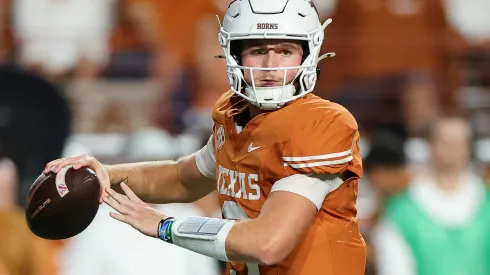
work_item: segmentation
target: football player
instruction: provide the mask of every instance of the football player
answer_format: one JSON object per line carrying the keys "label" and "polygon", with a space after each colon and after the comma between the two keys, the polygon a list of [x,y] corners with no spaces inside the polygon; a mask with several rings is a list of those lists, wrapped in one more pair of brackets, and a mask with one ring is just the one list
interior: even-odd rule
{"label": "football player", "polygon": [[[176,161],[167,161],[111,165],[103,165],[94,158],[85,156],[71,157],[50,162],[44,170],[57,172],[64,166],[73,165],[75,169],[85,166],[95,170],[105,191],[101,199],[117,211],[112,217],[133,227],[147,235],[226,262],[229,274],[249,274],[364,275],[366,248],[356,217],[356,202],[359,179],[362,175],[361,158],[358,146],[359,135],[356,121],[344,107],[312,95],[318,75],[317,63],[330,54],[320,56],[319,52],[329,20],[322,25],[314,6],[309,0],[234,0],[230,5],[225,15],[219,38],[227,65],[227,75],[231,88],[217,102],[213,111],[214,131],[206,146],[194,154]],[[170,213],[159,214],[144,203],[192,202],[217,189],[224,219],[194,217],[180,220],[172,218]],[[110,188],[119,184],[124,192],[119,193]]]}

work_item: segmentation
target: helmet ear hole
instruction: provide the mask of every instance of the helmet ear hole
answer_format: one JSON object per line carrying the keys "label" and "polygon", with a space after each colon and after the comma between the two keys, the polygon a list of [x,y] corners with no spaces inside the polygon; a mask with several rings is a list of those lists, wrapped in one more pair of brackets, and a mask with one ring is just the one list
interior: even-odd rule
{"label": "helmet ear hole", "polygon": [[302,41],[302,47],[303,51],[302,62],[300,63],[303,63],[310,54],[310,51],[308,41]]}
{"label": "helmet ear hole", "polygon": [[242,45],[241,41],[231,41],[230,44],[230,53],[232,57],[236,60],[237,64],[241,66],[242,64],[241,59]]}

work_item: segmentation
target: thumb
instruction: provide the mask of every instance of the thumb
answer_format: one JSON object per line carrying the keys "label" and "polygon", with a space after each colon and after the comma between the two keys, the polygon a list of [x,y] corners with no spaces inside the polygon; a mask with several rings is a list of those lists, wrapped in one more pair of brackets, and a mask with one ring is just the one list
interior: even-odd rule
{"label": "thumb", "polygon": [[108,198],[110,197],[106,190],[107,187],[110,187],[110,180],[108,176],[105,172],[106,171],[101,171],[100,169],[96,169],[95,171],[97,176],[98,176],[99,181],[101,190],[99,201],[100,204],[102,204],[105,197]]}

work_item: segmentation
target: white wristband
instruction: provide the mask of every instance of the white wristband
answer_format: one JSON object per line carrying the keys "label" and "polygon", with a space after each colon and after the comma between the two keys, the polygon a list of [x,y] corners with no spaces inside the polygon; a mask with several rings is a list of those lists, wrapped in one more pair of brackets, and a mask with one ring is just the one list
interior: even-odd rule
{"label": "white wristband", "polygon": [[207,256],[223,261],[228,262],[228,260],[225,247],[226,239],[231,229],[236,223],[237,221],[204,217],[190,217],[182,220],[176,220],[172,225],[172,243],[176,245]]}

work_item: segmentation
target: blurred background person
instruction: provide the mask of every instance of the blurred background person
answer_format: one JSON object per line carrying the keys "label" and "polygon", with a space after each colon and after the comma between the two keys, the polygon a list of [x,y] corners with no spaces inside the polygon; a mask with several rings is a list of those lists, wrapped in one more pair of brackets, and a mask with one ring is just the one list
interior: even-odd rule
{"label": "blurred background person", "polygon": [[61,246],[61,242],[53,242],[41,239],[33,235],[26,224],[23,210],[16,205],[17,200],[18,180],[17,171],[15,165],[11,160],[0,154],[0,264],[0,274],[2,274],[2,267],[4,272],[9,275],[54,275],[59,274],[57,259],[59,249]]}
{"label": "blurred background person", "polygon": [[[322,63],[321,70],[327,76],[322,78],[319,84],[326,97],[347,107],[359,120],[360,127],[364,130],[364,136],[368,136],[378,128],[386,128],[405,136],[419,135],[430,122],[438,115],[439,109],[458,109],[457,87],[462,83],[458,71],[458,61],[454,56],[462,41],[448,24],[442,0],[373,0],[363,1],[354,1],[337,1],[335,11],[332,16],[334,23],[328,28],[324,45],[324,50],[336,52],[338,56]],[[380,108],[384,110],[383,114],[379,112]]]}
{"label": "blurred background person", "polygon": [[15,201],[23,205],[33,181],[40,175],[39,167],[54,157],[60,157],[65,142],[70,132],[70,112],[67,100],[61,89],[49,81],[41,77],[14,67],[0,65],[0,149],[13,160],[19,173],[18,193],[19,198]]}
{"label": "blurred background person", "polygon": [[408,185],[411,178],[410,170],[407,166],[407,158],[404,151],[404,146],[403,139],[395,134],[385,131],[380,131],[373,134],[370,144],[369,151],[363,160],[364,177],[359,187],[359,195],[357,200],[358,216],[360,223],[361,231],[368,247],[368,253],[366,269],[366,275],[372,275],[377,274],[376,255],[374,252],[372,240],[372,230],[377,224],[384,210],[386,201],[392,196],[404,190]]}
{"label": "blurred background person", "polygon": [[397,193],[406,188],[411,177],[411,173],[407,166],[407,156],[406,158],[403,139],[399,136],[388,131],[380,131],[375,133],[371,138],[369,152],[363,162],[364,171],[366,172],[366,178],[367,184],[373,187],[378,193],[378,199],[383,200]]}
{"label": "blurred background person", "polygon": [[172,54],[177,65],[169,64],[167,60],[161,59],[159,66],[175,72],[180,72],[180,77],[176,77],[176,81],[169,86],[167,92],[161,94],[159,108],[156,114],[156,122],[162,127],[173,133],[191,132],[198,135],[212,127],[212,121],[210,117],[212,107],[221,94],[229,89],[226,73],[225,61],[213,57],[217,54],[221,54],[222,50],[216,39],[219,27],[216,15],[223,14],[229,4],[229,1],[217,0],[187,0],[179,3],[186,12],[186,19],[184,23],[179,19],[181,15],[171,11],[176,8],[175,3],[166,1],[158,1],[160,24],[164,34],[162,39],[169,45],[166,49]]}
{"label": "blurred background person", "polygon": [[108,45],[112,22],[111,13],[114,0],[14,0],[13,4],[14,24],[14,32],[18,45],[18,62],[24,67],[42,74],[56,81],[63,81],[70,73],[79,79],[92,79],[98,76],[106,64],[109,56],[109,50]]}
{"label": "blurred background person", "polygon": [[490,195],[481,178],[472,171],[470,158],[471,130],[465,119],[457,117],[443,117],[436,120],[430,129],[428,138],[431,152],[430,163],[423,171],[417,171],[406,192],[391,198],[386,206],[382,220],[375,230],[373,239],[380,275],[387,274],[488,274],[490,270],[490,238],[487,231],[490,225]]}

